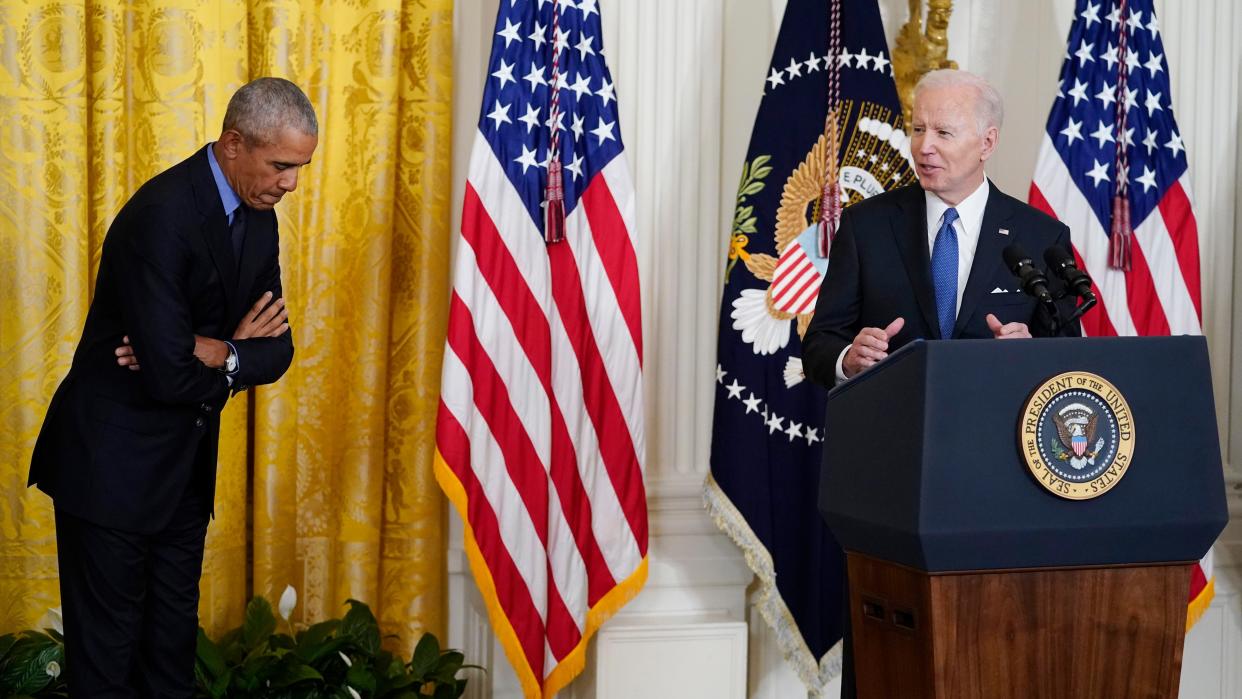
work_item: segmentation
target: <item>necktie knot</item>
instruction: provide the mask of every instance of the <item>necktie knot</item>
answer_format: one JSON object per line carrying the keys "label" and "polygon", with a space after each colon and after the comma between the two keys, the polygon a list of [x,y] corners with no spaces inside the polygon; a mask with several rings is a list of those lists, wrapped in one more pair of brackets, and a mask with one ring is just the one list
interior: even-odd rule
{"label": "necktie knot", "polygon": [[949,207],[943,215],[942,229],[947,226],[950,226],[959,219],[959,215],[955,208]]}

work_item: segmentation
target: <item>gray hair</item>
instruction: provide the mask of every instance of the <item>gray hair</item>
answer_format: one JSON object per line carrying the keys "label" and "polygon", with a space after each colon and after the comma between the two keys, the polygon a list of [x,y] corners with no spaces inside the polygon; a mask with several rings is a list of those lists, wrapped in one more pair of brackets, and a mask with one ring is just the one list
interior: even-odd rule
{"label": "gray hair", "polygon": [[914,90],[915,100],[921,90],[964,87],[973,89],[976,95],[974,103],[975,113],[979,131],[981,135],[990,127],[1001,128],[1004,116],[1003,101],[998,91],[984,78],[968,71],[949,69],[929,71],[918,82]]}
{"label": "gray hair", "polygon": [[274,143],[280,131],[290,127],[310,136],[317,136],[318,128],[316,115],[308,98],[294,83],[281,78],[261,77],[246,84],[235,93],[228,103],[222,127],[224,131],[233,130],[241,134],[248,146],[262,145]]}

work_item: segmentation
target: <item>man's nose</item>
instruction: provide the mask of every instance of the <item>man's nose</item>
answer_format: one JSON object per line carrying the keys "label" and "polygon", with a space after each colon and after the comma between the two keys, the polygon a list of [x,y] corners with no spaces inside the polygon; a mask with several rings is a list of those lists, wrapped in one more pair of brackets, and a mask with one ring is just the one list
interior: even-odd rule
{"label": "man's nose", "polygon": [[278,181],[278,186],[286,192],[291,192],[296,189],[298,176],[298,168],[288,168],[282,175]]}

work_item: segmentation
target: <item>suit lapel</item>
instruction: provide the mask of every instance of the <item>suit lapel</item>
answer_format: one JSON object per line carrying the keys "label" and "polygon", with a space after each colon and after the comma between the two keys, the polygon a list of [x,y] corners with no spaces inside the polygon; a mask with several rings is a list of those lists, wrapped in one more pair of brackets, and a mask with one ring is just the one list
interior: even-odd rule
{"label": "suit lapel", "polygon": [[231,307],[237,282],[237,271],[232,248],[229,226],[215,181],[212,175],[206,151],[208,146],[199,151],[192,169],[192,183],[196,203],[202,217],[201,231],[222,284],[226,308]]}
{"label": "suit lapel", "polygon": [[904,197],[892,219],[892,230],[920,310],[927,327],[938,333],[938,322],[935,310],[935,297],[930,271],[930,255],[927,244],[926,217],[926,206],[921,187],[915,185],[910,188],[908,196]]}
{"label": "suit lapel", "polygon": [[1011,236],[1000,233],[1003,225],[1012,215],[1012,208],[1006,196],[989,181],[989,192],[980,230],[978,242],[953,333],[954,337],[959,335],[971,317],[983,296],[990,293],[989,287],[1001,257],[1002,250],[1011,240]]}

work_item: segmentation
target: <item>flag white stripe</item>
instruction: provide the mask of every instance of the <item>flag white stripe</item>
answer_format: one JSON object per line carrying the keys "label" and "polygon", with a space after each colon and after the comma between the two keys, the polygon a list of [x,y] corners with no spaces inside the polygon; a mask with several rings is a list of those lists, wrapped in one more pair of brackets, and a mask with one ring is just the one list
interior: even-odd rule
{"label": "flag white stripe", "polygon": [[[638,248],[636,218],[636,195],[625,152],[621,152],[599,172],[604,176],[610,192],[623,220],[631,245],[636,252]],[[637,294],[639,289],[634,289]]]}
{"label": "flag white stripe", "polygon": [[1163,309],[1172,335],[1202,334],[1195,309],[1176,254],[1170,234],[1160,210],[1156,208],[1135,230],[1135,235],[1146,258],[1159,303]]}
{"label": "flag white stripe", "polygon": [[623,508],[603,462],[594,426],[586,413],[581,391],[581,376],[572,346],[559,317],[554,317],[552,324],[553,364],[559,368],[553,375],[553,392],[557,403],[561,408],[577,459],[578,472],[592,509],[592,531],[613,579],[618,581],[628,577],[641,560],[639,549],[630,529]]}
{"label": "flag white stripe", "polygon": [[474,332],[480,344],[491,360],[509,394],[509,400],[534,448],[545,472],[550,462],[551,436],[549,399],[535,368],[520,343],[509,319],[498,300],[478,269],[474,249],[464,240],[458,252],[460,271],[456,276],[455,291],[472,314]]}
{"label": "flag white stripe", "polygon": [[[510,402],[525,432],[534,446],[545,472],[549,470],[551,442],[551,415],[549,397],[530,360],[519,344],[508,317],[504,313],[492,290],[476,271],[476,277],[459,274],[458,294],[473,316],[475,334],[484,350],[491,359],[508,391]],[[550,496],[547,552],[554,583],[580,632],[585,622],[586,600],[586,574],[585,565],[558,499]],[[460,263],[466,271],[475,263],[474,252],[469,244],[464,244],[459,251]]]}
{"label": "flag white stripe", "polygon": [[497,161],[488,143],[481,133],[476,131],[468,178],[489,217],[497,229],[505,247],[509,251],[533,296],[547,319],[552,305],[550,264],[542,235],[530,217],[518,194]]}
{"label": "flag white stripe", "polygon": [[1073,245],[1082,257],[1088,273],[1097,285],[1109,319],[1119,335],[1133,335],[1137,334],[1129,309],[1124,273],[1108,268],[1108,253],[1109,239],[1086,199],[1073,180],[1049,137],[1045,132],[1035,172],[1034,181],[1058,219],[1070,228]]}
{"label": "flag white stripe", "polygon": [[546,555],[530,514],[506,470],[504,457],[487,424],[473,400],[473,387],[466,366],[450,346],[444,353],[441,398],[446,407],[469,437],[471,466],[498,521],[501,539],[524,583],[540,618],[546,621],[547,601]]}
{"label": "flag white stripe", "polygon": [[631,441],[643,433],[643,399],[638,352],[603,264],[595,245],[591,227],[583,206],[579,205],[569,216],[566,223],[567,229],[575,233],[566,237],[576,263],[588,320],[609,379],[611,392],[615,395],[629,430]]}
{"label": "flag white stripe", "polygon": [[813,270],[813,266],[804,254],[795,254],[789,258],[789,264],[785,265],[788,269],[783,271],[779,266],[774,275],[776,280],[771,289],[771,293],[775,301],[779,303],[783,302],[787,294],[799,287],[808,273]]}

